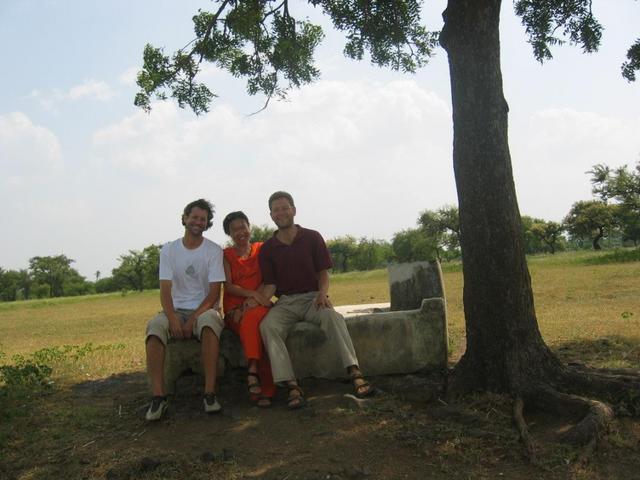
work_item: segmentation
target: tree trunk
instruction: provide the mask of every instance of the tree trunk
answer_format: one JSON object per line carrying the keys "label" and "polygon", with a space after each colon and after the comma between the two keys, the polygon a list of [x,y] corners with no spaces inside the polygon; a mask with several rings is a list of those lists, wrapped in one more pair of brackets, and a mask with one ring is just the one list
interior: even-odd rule
{"label": "tree trunk", "polygon": [[601,250],[602,247],[600,246],[599,241],[604,237],[604,233],[603,228],[598,227],[598,233],[592,242],[593,249],[597,251],[597,250]]}
{"label": "tree trunk", "polygon": [[500,56],[499,30],[500,0],[450,0],[443,15],[445,22],[440,42],[448,53],[451,83],[454,137],[453,158],[459,205],[464,282],[464,301],[467,349],[455,370],[449,385],[453,391],[488,390],[503,392],[519,392],[531,386],[532,382],[550,380],[563,367],[543,342],[537,325],[530,279],[526,262],[520,216],[513,179],[508,140],[508,106],[503,95]]}

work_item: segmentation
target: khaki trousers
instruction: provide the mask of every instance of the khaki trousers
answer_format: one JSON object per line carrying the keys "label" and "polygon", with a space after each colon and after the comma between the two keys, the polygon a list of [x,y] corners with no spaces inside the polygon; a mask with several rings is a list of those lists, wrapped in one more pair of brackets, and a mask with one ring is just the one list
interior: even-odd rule
{"label": "khaki trousers", "polygon": [[290,357],[285,342],[290,329],[298,322],[304,321],[318,325],[325,333],[329,342],[335,346],[345,368],[358,364],[353,344],[347,329],[343,316],[331,308],[316,309],[314,302],[318,292],[309,292],[307,293],[281,296],[275,305],[260,324],[261,335],[270,359],[274,382],[282,382],[296,379]]}
{"label": "khaki trousers", "polygon": [[[216,310],[209,309],[199,316],[193,326],[192,333],[200,342],[203,328],[210,327],[219,340],[224,324],[220,315]],[[146,339],[153,335],[159,338],[166,348],[170,336],[169,325],[169,321],[165,313],[161,311],[152,319],[148,323],[146,329]],[[186,309],[176,309],[176,314],[183,325],[187,322],[188,318],[195,310]]]}

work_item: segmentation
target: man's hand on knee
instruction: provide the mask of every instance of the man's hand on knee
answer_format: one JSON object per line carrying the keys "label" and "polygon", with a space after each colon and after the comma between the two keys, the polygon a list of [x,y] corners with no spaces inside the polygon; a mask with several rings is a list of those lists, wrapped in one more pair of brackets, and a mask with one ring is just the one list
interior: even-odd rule
{"label": "man's hand on knee", "polygon": [[193,329],[196,321],[196,318],[192,315],[190,315],[188,319],[182,326],[182,330],[183,336],[182,338],[188,339],[192,337],[193,333]]}
{"label": "man's hand on knee", "polygon": [[321,292],[318,292],[318,294],[315,299],[314,302],[316,309],[327,308],[332,308],[333,306],[330,300],[328,295]]}
{"label": "man's hand on knee", "polygon": [[183,331],[182,326],[180,320],[176,317],[172,318],[169,318],[169,330],[171,334],[171,337],[175,339],[182,339],[183,337]]}

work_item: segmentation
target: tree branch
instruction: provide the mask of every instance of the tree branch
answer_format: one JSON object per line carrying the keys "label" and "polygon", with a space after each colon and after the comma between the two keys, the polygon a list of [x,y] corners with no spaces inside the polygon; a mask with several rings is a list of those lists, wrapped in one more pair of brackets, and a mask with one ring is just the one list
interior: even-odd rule
{"label": "tree branch", "polygon": [[264,15],[260,23],[264,23],[265,20],[279,10],[284,6],[285,6],[285,11],[288,16],[288,10],[286,6],[287,0],[283,0],[283,2],[279,5],[268,12]]}

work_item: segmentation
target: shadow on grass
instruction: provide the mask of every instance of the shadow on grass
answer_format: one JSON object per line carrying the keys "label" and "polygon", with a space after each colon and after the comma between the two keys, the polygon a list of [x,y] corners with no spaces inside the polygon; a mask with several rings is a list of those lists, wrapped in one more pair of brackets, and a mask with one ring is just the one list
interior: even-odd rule
{"label": "shadow on grass", "polygon": [[134,372],[130,373],[115,374],[105,378],[96,380],[90,380],[75,384],[70,388],[74,393],[83,396],[96,396],[107,395],[111,396],[121,394],[125,394],[138,393],[146,388],[146,373],[142,372]]}
{"label": "shadow on grass", "polygon": [[603,338],[574,340],[564,343],[555,345],[552,347],[555,353],[566,363],[578,363],[597,368],[619,368],[640,369],[640,338],[633,338],[618,336],[608,336]]}

